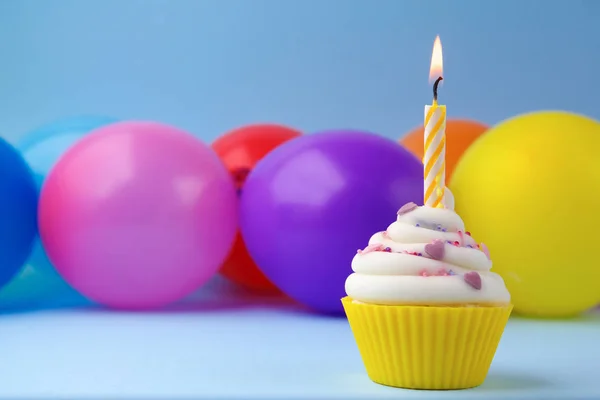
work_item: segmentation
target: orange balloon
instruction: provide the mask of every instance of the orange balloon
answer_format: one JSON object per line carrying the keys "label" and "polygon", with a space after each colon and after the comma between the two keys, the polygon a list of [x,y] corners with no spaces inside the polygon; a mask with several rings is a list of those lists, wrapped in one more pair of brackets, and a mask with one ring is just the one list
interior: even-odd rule
{"label": "orange balloon", "polygon": [[[490,127],[482,123],[470,120],[458,119],[448,119],[446,122],[446,181],[448,184],[456,165],[468,147]],[[422,160],[424,156],[424,127],[420,126],[409,133],[400,139],[401,144],[420,159]]]}
{"label": "orange balloon", "polygon": [[[213,143],[212,147],[227,167],[238,188],[238,194],[242,190],[246,177],[258,162],[271,151],[285,142],[300,136],[300,132],[285,126],[270,124],[261,124],[245,126],[231,131],[220,137]],[[222,266],[220,271],[222,275],[235,282],[250,289],[258,291],[276,293],[280,291],[264,275],[252,259],[238,230],[237,237],[228,257]]]}

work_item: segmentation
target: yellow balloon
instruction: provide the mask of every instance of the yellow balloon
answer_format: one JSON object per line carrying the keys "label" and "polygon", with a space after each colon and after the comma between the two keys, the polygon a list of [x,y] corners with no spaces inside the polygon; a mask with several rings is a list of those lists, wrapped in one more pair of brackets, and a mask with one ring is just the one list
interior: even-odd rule
{"label": "yellow balloon", "polygon": [[543,111],[518,116],[493,127],[470,147],[459,162],[449,185],[456,199],[456,208],[475,238],[489,246],[493,263],[493,270],[503,277],[511,293],[516,312],[522,315],[544,317],[566,317],[576,315],[600,303],[600,265],[598,257],[600,246],[600,122],[572,113]]}

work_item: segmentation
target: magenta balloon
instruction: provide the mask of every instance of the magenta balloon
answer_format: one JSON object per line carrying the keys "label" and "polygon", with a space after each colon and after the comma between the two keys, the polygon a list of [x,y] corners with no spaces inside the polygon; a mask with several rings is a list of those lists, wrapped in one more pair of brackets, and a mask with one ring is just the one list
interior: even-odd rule
{"label": "magenta balloon", "polygon": [[66,281],[88,298],[114,308],[138,309],[159,307],[175,301],[191,293],[215,274],[232,246],[237,228],[237,199],[233,182],[219,158],[209,147],[189,134],[176,128],[153,122],[122,122],[100,128],[81,140],[65,153],[48,176],[41,193],[39,212],[40,235],[50,260]]}
{"label": "magenta balloon", "polygon": [[366,246],[371,235],[386,228],[394,219],[399,208],[407,202],[423,203],[423,170],[421,162],[396,142],[370,133],[351,131],[333,131],[304,136],[285,143],[263,158],[249,175],[244,185],[241,200],[240,228],[249,252],[264,274],[286,294],[312,309],[325,313],[343,313],[341,298],[345,295],[344,283],[351,271],[351,261],[357,250]]}

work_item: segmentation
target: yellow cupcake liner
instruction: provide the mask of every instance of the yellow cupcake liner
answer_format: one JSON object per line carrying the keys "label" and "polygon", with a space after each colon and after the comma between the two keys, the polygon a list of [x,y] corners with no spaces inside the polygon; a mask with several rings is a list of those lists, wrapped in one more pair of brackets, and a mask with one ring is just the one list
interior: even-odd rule
{"label": "yellow cupcake liner", "polygon": [[392,306],[376,305],[354,302],[350,297],[343,297],[342,302],[369,378],[376,383],[401,388],[435,390],[466,389],[481,385],[485,379],[513,307],[512,305],[502,306]]}

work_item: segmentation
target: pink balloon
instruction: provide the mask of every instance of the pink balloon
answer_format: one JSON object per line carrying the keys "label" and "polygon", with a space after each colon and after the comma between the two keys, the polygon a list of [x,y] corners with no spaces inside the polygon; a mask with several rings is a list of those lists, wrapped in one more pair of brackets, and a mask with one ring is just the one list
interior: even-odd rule
{"label": "pink balloon", "polygon": [[48,176],[41,193],[39,211],[40,237],[51,261],[65,280],[85,296],[99,303],[115,308],[138,309],[159,307],[175,301],[191,293],[215,274],[232,246],[237,228],[237,198],[233,182],[219,158],[208,146],[187,133],[176,128],[153,122],[122,122],[100,128],[84,138],[66,152]]}

